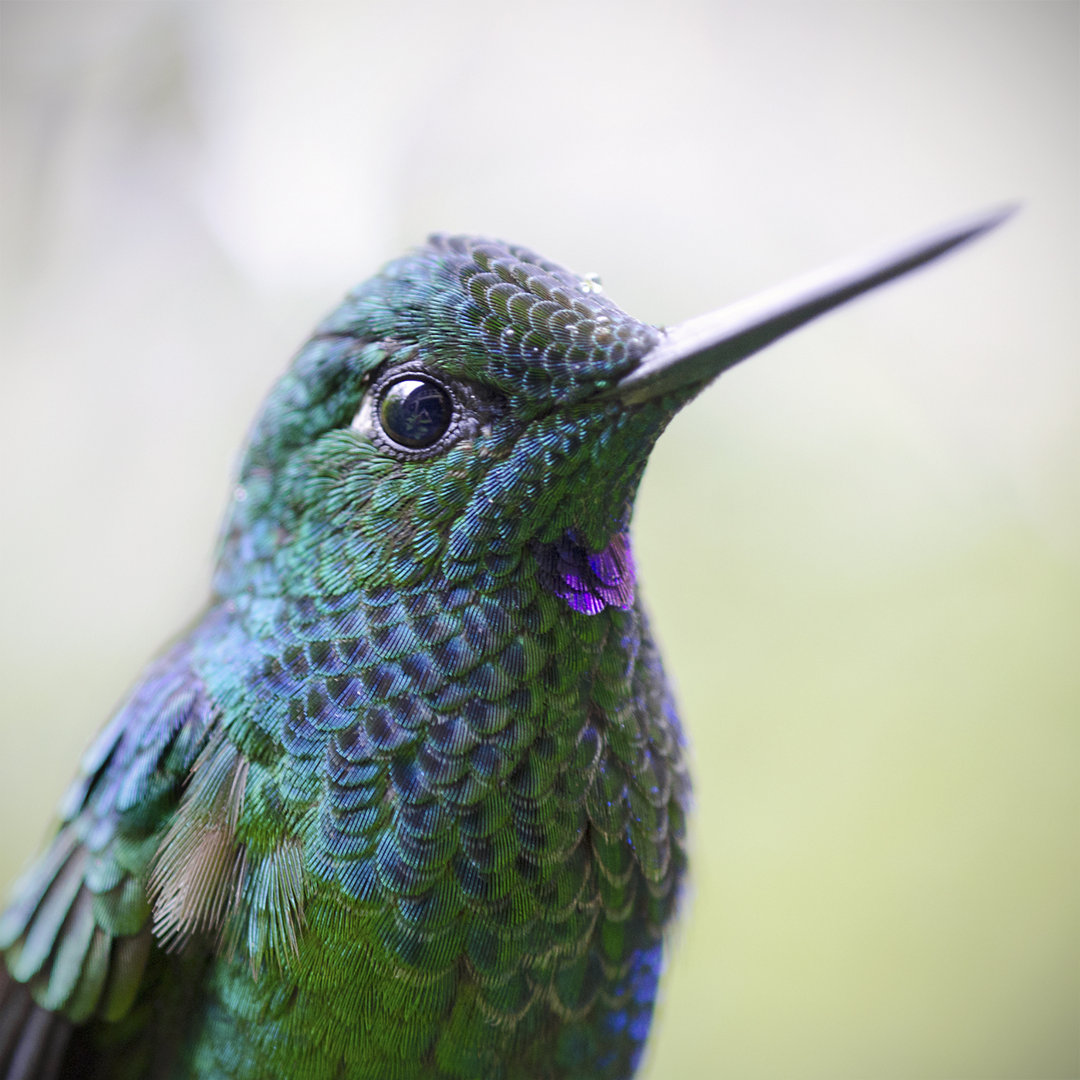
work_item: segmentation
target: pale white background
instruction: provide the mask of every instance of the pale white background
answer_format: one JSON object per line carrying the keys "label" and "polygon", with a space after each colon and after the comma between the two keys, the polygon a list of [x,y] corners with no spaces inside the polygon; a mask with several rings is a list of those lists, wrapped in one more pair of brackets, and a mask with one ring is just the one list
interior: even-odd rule
{"label": "pale white background", "polygon": [[6,881],[36,846],[81,749],[148,656],[200,609],[235,453],[263,394],[316,319],[351,285],[433,229],[481,232],[526,243],[580,271],[598,271],[615,300],[654,323],[673,323],[820,263],[1006,199],[1023,200],[1023,213],[996,236],[803,332],[732,373],[677,421],[656,452],[636,514],[638,562],[695,747],[698,802],[693,903],[680,933],[648,1065],[651,1078],[1061,1078],[1079,1075],[1080,353],[1077,340],[1080,77],[1077,3],[337,3],[0,3],[2,314],[0,318],[0,868]]}

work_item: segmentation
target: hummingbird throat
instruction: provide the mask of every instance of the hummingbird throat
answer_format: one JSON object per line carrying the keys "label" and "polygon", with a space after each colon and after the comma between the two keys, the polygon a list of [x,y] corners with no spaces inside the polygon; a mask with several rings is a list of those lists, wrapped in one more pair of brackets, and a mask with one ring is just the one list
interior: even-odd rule
{"label": "hummingbird throat", "polygon": [[555,543],[535,542],[531,546],[539,568],[541,582],[548,591],[562,598],[573,611],[594,616],[609,606],[627,611],[633,606],[635,591],[635,571],[629,536],[626,532],[616,533],[602,551],[593,552],[579,542],[572,531],[568,531]]}

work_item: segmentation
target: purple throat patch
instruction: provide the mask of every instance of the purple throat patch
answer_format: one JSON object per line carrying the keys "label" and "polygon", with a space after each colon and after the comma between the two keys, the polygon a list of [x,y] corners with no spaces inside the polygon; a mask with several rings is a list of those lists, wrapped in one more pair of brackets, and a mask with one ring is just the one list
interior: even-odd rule
{"label": "purple throat patch", "polygon": [[576,541],[572,533],[567,532],[555,543],[535,543],[532,548],[540,570],[541,582],[548,591],[563,598],[574,611],[590,615],[599,614],[606,606],[627,610],[634,604],[635,572],[629,537],[626,533],[616,534],[601,552],[591,552]]}

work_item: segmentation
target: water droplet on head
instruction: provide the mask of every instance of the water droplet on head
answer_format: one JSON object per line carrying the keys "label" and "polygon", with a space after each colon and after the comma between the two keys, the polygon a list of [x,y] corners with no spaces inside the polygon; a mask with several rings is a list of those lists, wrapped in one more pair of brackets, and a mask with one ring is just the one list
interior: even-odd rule
{"label": "water droplet on head", "polygon": [[588,273],[583,275],[579,282],[579,286],[582,292],[587,293],[598,293],[603,291],[602,283],[599,275],[595,273]]}

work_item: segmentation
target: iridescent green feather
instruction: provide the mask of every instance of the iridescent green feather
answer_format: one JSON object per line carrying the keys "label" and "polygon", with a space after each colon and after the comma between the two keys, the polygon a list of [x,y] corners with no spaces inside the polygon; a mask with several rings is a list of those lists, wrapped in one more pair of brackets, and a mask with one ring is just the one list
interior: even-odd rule
{"label": "iridescent green feather", "polygon": [[[102,1067],[178,1077],[297,1078],[630,1077],[650,1018],[664,927],[674,912],[683,863],[681,810],[688,793],[679,732],[634,591],[626,535],[634,491],[652,443],[683,397],[626,410],[589,401],[657,342],[657,333],[620,313],[593,285],[523,250],[484,242],[440,238],[357,291],[325,322],[276,388],[253,431],[226,528],[211,610],[183,643],[155,664],[94,748],[65,806],[63,828],[0,922],[7,969],[44,1007],[87,1027]],[[458,409],[450,442],[437,453],[401,456],[370,430],[370,401],[396,370],[422,371],[452,390]]]}

